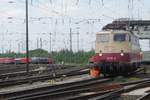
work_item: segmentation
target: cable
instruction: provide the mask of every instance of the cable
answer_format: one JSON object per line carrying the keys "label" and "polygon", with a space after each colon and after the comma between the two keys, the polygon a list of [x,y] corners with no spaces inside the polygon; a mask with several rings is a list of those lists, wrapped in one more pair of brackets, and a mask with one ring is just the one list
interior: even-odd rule
{"label": "cable", "polygon": [[[40,9],[42,11],[46,13],[46,14],[51,14],[52,13],[58,15],[62,13],[60,13],[58,12],[53,10],[49,11],[51,10],[47,8],[49,7],[45,7],[41,5],[40,6],[30,5],[31,7]],[[18,2],[22,3],[26,3],[24,1],[18,0]],[[38,1],[38,3],[42,4],[42,3]],[[50,12],[51,12],[51,13],[50,13]]]}

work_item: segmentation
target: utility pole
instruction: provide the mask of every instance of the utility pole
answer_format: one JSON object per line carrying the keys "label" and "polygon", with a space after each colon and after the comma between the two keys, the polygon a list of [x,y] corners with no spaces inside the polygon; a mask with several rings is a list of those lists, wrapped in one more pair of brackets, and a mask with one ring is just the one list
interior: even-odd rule
{"label": "utility pole", "polygon": [[40,49],[42,49],[42,38],[40,38]]}
{"label": "utility pole", "polygon": [[79,32],[75,33],[73,33],[71,27],[70,29],[70,51],[72,51],[72,35],[75,34],[77,35],[77,52],[79,49]]}
{"label": "utility pole", "polygon": [[18,43],[18,53],[20,53],[20,43]]}
{"label": "utility pole", "polygon": [[149,52],[150,50],[150,38],[149,40]]}
{"label": "utility pole", "polygon": [[70,28],[70,51],[69,55],[70,53],[69,58],[70,58],[69,62],[71,63],[72,59],[71,52],[72,54],[72,28]]}
{"label": "utility pole", "polygon": [[50,35],[49,40],[50,38],[49,42],[49,46],[50,46],[49,48],[50,52],[49,50],[50,54],[52,50],[51,43],[52,45],[51,38],[52,33],[49,33],[49,37]]}
{"label": "utility pole", "polygon": [[27,75],[29,72],[29,46],[28,42],[29,44],[28,31],[28,0],[26,0],[26,57],[27,61],[26,66]]}
{"label": "utility pole", "polygon": [[23,53],[24,49],[24,41],[21,41],[21,50]]}
{"label": "utility pole", "polygon": [[79,50],[79,32],[75,33],[77,34],[77,53]]}
{"label": "utility pole", "polygon": [[2,54],[4,54],[4,45],[2,45]]}
{"label": "utility pole", "polygon": [[70,51],[72,51],[72,28],[70,28]]}
{"label": "utility pole", "polygon": [[9,53],[11,53],[11,39],[9,42]]}
{"label": "utility pole", "polygon": [[37,37],[37,49],[39,49],[39,39]]}

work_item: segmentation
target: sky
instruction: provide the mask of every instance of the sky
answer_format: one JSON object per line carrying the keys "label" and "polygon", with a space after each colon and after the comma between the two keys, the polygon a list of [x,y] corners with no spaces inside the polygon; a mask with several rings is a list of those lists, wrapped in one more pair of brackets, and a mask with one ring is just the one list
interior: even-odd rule
{"label": "sky", "polygon": [[[95,48],[95,36],[96,32],[100,31],[103,26],[111,22],[116,19],[121,18],[129,18],[150,20],[150,5],[149,7],[150,1],[148,0],[28,0],[29,2],[29,49],[32,50],[37,48],[41,48],[50,51],[58,51],[64,49],[70,49],[70,29],[72,34],[72,50],[74,51],[83,50],[88,51]],[[16,52],[25,52],[25,0],[0,0],[0,27],[1,25],[0,32],[0,53],[5,52],[10,50]],[[141,41],[141,46],[143,51],[149,50],[148,40]]]}

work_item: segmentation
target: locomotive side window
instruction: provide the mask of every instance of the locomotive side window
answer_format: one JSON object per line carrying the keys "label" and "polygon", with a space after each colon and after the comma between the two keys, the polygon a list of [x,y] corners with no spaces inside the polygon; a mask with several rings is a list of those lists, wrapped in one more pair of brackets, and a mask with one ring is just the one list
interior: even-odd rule
{"label": "locomotive side window", "polygon": [[119,42],[124,41],[126,40],[126,35],[124,34],[114,34],[114,41],[121,41]]}
{"label": "locomotive side window", "polygon": [[108,42],[109,40],[109,35],[107,34],[97,34],[96,40],[98,41],[96,42]]}

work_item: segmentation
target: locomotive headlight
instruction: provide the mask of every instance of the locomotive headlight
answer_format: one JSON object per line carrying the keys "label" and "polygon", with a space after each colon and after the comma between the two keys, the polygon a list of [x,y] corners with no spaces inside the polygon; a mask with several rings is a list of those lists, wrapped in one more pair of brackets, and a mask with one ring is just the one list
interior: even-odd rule
{"label": "locomotive headlight", "polygon": [[99,56],[102,56],[102,53],[99,53]]}
{"label": "locomotive headlight", "polygon": [[102,51],[100,50],[99,56],[102,56]]}
{"label": "locomotive headlight", "polygon": [[124,53],[119,54],[122,56],[124,56]]}
{"label": "locomotive headlight", "polygon": [[120,55],[123,56],[124,56],[124,51],[122,49]]}
{"label": "locomotive headlight", "polygon": [[143,52],[140,52],[140,55],[143,55]]}

